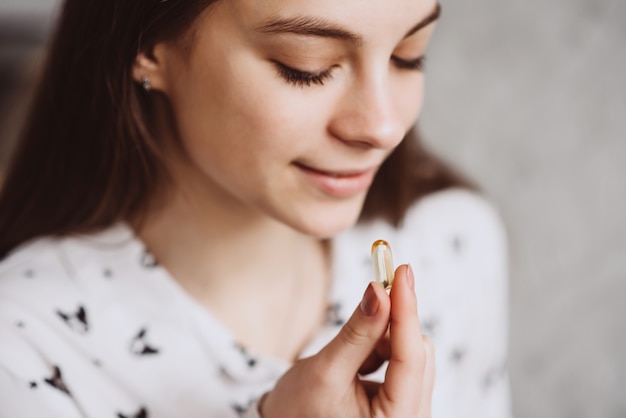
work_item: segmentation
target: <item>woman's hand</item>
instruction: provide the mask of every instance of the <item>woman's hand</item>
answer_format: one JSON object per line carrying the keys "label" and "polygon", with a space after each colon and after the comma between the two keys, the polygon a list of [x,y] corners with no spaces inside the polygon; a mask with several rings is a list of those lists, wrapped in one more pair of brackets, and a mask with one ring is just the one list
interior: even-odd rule
{"label": "woman's hand", "polygon": [[[385,418],[429,418],[434,379],[434,351],[431,341],[422,335],[418,317],[412,270],[407,264],[397,268],[391,294],[387,295],[382,286],[372,282],[368,287],[360,305],[336,337],[316,355],[299,361],[278,381],[274,389],[267,394],[260,407],[261,415],[265,418],[299,417],[350,418],[368,417]],[[387,359],[389,364],[382,384],[362,380],[359,376],[376,370]]]}

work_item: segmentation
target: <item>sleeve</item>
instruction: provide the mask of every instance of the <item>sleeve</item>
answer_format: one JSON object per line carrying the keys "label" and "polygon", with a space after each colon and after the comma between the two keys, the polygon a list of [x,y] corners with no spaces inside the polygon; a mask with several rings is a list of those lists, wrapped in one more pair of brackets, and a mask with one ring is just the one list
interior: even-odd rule
{"label": "sleeve", "polygon": [[472,317],[473,327],[470,342],[472,354],[468,359],[476,364],[470,364],[473,373],[467,376],[468,393],[473,393],[472,399],[467,401],[472,403],[473,418],[508,418],[512,416],[510,391],[507,367],[509,323],[509,285],[508,247],[505,229],[500,218],[493,208],[485,203],[483,213],[477,215],[476,222],[483,232],[474,239],[477,248],[475,270],[470,270],[474,277],[467,277],[477,284],[473,298],[470,302],[471,310],[467,313]]}
{"label": "sleeve", "polygon": [[437,377],[441,376],[440,382],[436,382],[435,396],[440,398],[441,413],[433,412],[433,418],[508,418],[512,417],[509,383],[507,369],[508,335],[508,248],[505,229],[498,214],[490,204],[480,197],[469,193],[458,196],[456,217],[443,223],[449,249],[446,256],[444,275],[447,281],[442,302],[448,305],[448,319],[446,336],[442,337],[440,350],[436,351]]}
{"label": "sleeve", "polygon": [[261,414],[260,413],[260,404],[263,398],[263,396],[253,402],[252,404],[247,410],[240,418],[262,418]]}
{"label": "sleeve", "polygon": [[421,201],[408,212],[399,249],[406,248],[411,253],[405,257],[414,265],[419,313],[423,332],[432,338],[435,346],[436,377],[432,403],[432,418],[511,418],[511,409],[507,367],[508,333],[508,254],[506,233],[500,217],[492,205],[479,195],[465,190],[452,189],[429,196]]}
{"label": "sleeve", "polygon": [[0,326],[0,333],[2,340],[0,347],[0,417],[31,417],[70,418],[83,416],[78,408],[62,385],[62,380],[55,373],[55,368],[42,362],[39,356],[23,341],[7,330],[5,326]]}

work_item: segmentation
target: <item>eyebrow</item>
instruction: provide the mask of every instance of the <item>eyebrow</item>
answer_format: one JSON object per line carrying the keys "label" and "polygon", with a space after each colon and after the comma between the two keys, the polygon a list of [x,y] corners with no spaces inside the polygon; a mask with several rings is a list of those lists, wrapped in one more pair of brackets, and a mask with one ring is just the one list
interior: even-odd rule
{"label": "eyebrow", "polygon": [[[301,16],[290,18],[279,18],[273,19],[257,27],[256,30],[263,33],[274,34],[290,33],[308,36],[315,36],[342,40],[357,44],[362,44],[362,37],[321,18]],[[438,2],[432,12],[409,30],[403,38],[407,38],[426,26],[438,19],[441,13],[441,6]]]}
{"label": "eyebrow", "polygon": [[438,19],[441,13],[441,6],[438,2],[435,7],[431,13],[407,32],[404,38],[406,38],[414,34],[423,28],[427,26]]}

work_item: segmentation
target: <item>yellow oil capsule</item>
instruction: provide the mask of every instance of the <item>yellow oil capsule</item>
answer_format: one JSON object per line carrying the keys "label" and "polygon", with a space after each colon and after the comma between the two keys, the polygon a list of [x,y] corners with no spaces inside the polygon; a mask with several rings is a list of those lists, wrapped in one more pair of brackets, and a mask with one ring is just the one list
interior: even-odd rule
{"label": "yellow oil capsule", "polygon": [[394,272],[391,249],[390,245],[385,240],[377,240],[372,245],[371,254],[375,277],[376,281],[382,284],[385,289],[390,289],[393,283]]}

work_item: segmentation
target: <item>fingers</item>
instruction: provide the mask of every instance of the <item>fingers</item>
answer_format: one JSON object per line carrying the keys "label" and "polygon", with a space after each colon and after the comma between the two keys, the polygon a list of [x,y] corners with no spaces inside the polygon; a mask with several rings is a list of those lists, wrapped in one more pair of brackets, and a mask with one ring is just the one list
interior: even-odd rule
{"label": "fingers", "polygon": [[361,375],[366,375],[371,373],[379,369],[385,361],[389,360],[391,354],[391,350],[389,337],[387,332],[378,342],[374,350],[364,362],[358,372]]}
{"label": "fingers", "polygon": [[361,380],[361,383],[365,391],[365,392],[369,399],[373,398],[377,395],[381,385],[379,382],[368,381],[366,380]]}
{"label": "fingers", "polygon": [[390,312],[390,300],[384,289],[379,284],[371,282],[368,287],[359,306],[338,334],[316,357],[316,361],[320,362],[318,366],[328,370],[334,380],[348,383],[353,381],[362,365],[374,350],[378,342],[387,330]]}
{"label": "fingers", "polygon": [[391,295],[391,308],[390,333],[391,353],[384,383],[382,388],[388,400],[394,404],[407,404],[406,407],[412,410],[418,407],[422,395],[424,374],[427,358],[425,347],[417,311],[417,303],[414,291],[414,281],[412,269],[406,264],[397,268]]}
{"label": "fingers", "polygon": [[424,376],[420,406],[420,410],[418,418],[430,418],[431,414],[431,403],[435,380],[435,352],[432,340],[428,337],[424,335],[423,340],[426,357]]}

